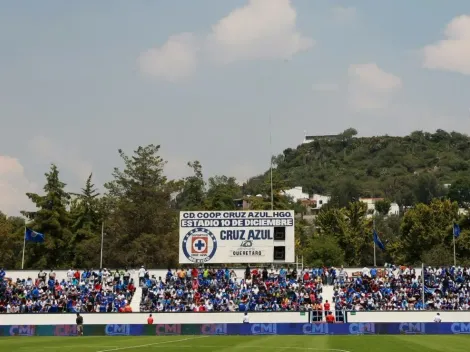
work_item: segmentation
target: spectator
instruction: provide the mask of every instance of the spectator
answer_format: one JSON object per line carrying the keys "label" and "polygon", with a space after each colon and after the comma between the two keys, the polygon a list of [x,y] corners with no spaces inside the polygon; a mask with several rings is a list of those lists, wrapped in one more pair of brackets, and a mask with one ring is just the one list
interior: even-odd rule
{"label": "spectator", "polygon": [[216,311],[220,312],[231,311],[307,311],[319,306],[321,310],[322,296],[322,285],[313,278],[304,276],[303,280],[299,281],[295,270],[288,273],[284,268],[277,272],[272,271],[268,276],[266,268],[261,271],[257,268],[246,267],[243,278],[236,277],[235,271],[227,269],[212,269],[206,268],[200,272],[196,267],[186,272],[191,274],[187,276],[182,274],[185,270],[171,271],[163,279],[149,280],[144,287],[141,304],[141,311],[152,312],[185,312],[192,311],[197,312]]}
{"label": "spectator", "polygon": [[7,280],[0,281],[0,313],[54,313],[71,312],[75,313],[84,312],[118,312],[126,309],[134,295],[135,289],[132,280],[127,286],[121,281],[102,286],[99,280],[90,280],[86,283],[79,271],[68,271],[73,273],[73,279],[68,281],[71,276],[67,275],[67,280],[53,280],[51,274],[46,282],[42,279],[46,277],[41,270],[35,283],[29,276],[27,279]]}

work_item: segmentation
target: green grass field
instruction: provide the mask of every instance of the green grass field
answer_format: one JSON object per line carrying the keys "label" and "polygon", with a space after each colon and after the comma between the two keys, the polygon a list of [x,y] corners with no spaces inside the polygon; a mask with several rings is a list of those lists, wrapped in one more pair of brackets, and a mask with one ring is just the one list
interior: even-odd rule
{"label": "green grass field", "polygon": [[205,352],[216,351],[280,351],[371,352],[375,351],[386,352],[407,352],[411,351],[422,352],[430,351],[449,352],[469,352],[470,335],[464,335],[407,335],[384,335],[366,336],[359,336],[184,336],[150,337],[6,337],[0,338],[0,351],[38,351],[51,352],[55,351],[86,352],[94,352],[171,351]]}

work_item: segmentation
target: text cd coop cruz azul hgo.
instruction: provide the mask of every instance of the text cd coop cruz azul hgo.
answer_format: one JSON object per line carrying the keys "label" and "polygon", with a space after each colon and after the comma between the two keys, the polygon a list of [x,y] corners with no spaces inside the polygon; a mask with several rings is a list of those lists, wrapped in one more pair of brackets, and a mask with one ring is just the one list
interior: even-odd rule
{"label": "text cd coop cruz azul hgo.", "polygon": [[294,220],[295,212],[290,210],[282,211],[194,211],[180,212],[180,241],[179,260],[180,264],[196,263],[270,263],[274,262],[287,263],[295,261]]}

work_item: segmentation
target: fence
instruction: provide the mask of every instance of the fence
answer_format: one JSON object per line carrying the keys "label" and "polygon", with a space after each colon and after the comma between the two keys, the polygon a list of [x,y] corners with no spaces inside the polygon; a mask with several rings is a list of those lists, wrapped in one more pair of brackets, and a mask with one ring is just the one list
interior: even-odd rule
{"label": "fence", "polygon": [[[470,334],[470,323],[356,323],[332,324],[320,323],[316,324],[304,323],[270,323],[266,324],[168,324],[146,325],[119,325],[115,324],[109,325],[84,325],[84,335],[89,336],[157,336],[180,335],[330,335],[399,334]],[[1,325],[0,330],[0,336],[74,336],[78,333],[75,325],[38,325]]]}

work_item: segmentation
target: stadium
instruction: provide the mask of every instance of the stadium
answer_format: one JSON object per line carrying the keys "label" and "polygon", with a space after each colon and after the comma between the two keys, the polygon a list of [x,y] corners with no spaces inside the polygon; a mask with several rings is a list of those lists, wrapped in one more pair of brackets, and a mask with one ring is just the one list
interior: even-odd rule
{"label": "stadium", "polygon": [[[0,330],[4,346],[10,350],[75,350],[100,352],[117,351],[185,350],[210,351],[251,349],[256,350],[363,351],[372,343],[388,344],[383,350],[394,351],[412,346],[417,349],[434,348],[444,341],[434,335],[451,334],[453,346],[464,346],[470,333],[466,293],[469,282],[468,269],[457,267],[435,268],[427,267],[417,268],[387,265],[383,268],[306,268],[296,260],[294,252],[294,211],[248,211],[238,212],[203,212],[180,212],[180,269],[149,270],[144,267],[136,270],[113,270],[23,271],[0,272],[3,281],[0,308],[2,315]],[[271,227],[253,225],[252,218],[266,218]],[[205,227],[192,227],[203,218],[216,218]],[[233,262],[247,266],[243,269],[226,267]],[[84,321],[78,323],[78,313]]]}
{"label": "stadium", "polygon": [[470,90],[470,24],[469,1],[316,1],[312,0],[80,1],[0,1],[0,347],[0,352],[111,352],[190,351],[194,352],[293,351],[345,352],[468,351],[470,339],[470,137],[468,94]]}

